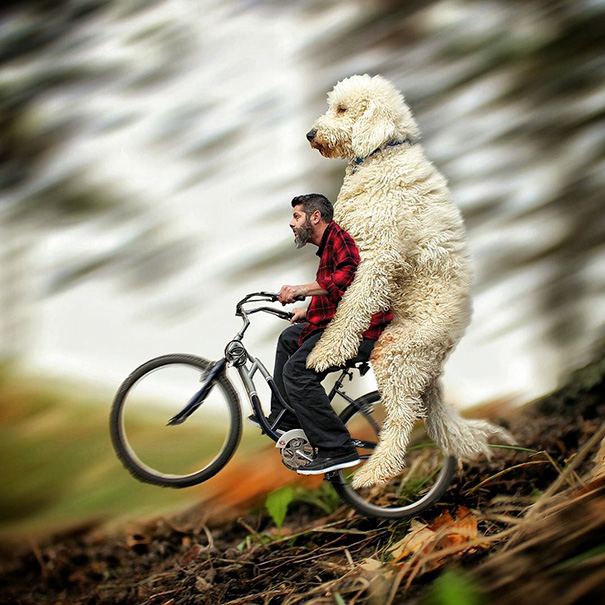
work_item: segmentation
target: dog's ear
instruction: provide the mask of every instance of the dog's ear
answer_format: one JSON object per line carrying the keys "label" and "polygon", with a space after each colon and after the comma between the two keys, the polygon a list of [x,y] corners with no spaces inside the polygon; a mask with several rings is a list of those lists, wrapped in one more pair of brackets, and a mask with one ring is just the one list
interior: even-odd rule
{"label": "dog's ear", "polygon": [[386,143],[399,138],[400,134],[398,129],[387,109],[374,101],[369,100],[366,105],[366,109],[356,120],[353,127],[351,135],[351,145],[356,158],[366,158],[374,151]]}

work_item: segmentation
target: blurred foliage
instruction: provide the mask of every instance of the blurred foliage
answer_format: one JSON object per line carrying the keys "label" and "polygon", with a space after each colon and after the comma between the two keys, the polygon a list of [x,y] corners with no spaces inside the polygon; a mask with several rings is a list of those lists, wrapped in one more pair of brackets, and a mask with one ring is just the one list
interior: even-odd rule
{"label": "blurred foliage", "polygon": [[[565,371],[586,354],[605,327],[603,314],[595,321],[590,312],[605,303],[605,217],[603,199],[603,117],[604,111],[602,19],[605,12],[604,3],[579,3],[572,0],[511,2],[497,0],[486,2],[440,0],[425,2],[399,2],[357,3],[359,10],[327,35],[321,32],[309,39],[303,51],[314,73],[310,103],[320,115],[325,109],[325,95],[337,80],[362,71],[384,75],[403,91],[420,124],[427,154],[449,178],[453,195],[465,214],[477,271],[476,290],[479,294],[506,282],[512,284],[492,312],[507,318],[496,322],[481,317],[485,337],[496,338],[509,331],[534,325],[532,332],[548,339],[560,353],[559,363]],[[308,174],[309,182],[326,184],[322,190],[335,197],[342,179],[342,165],[326,161],[323,173]],[[278,255],[294,263],[294,252],[286,253],[275,247],[275,251],[238,268],[238,275],[247,270],[261,270]],[[319,2],[306,2],[305,17],[319,21],[335,7]],[[506,314],[505,308],[526,308],[524,313]]]}
{"label": "blurred foliage", "polygon": [[46,383],[29,377],[21,382],[14,378],[13,370],[3,364],[0,379],[0,452],[3,460],[0,534],[36,533],[106,518],[138,518],[195,502],[201,493],[199,489],[176,492],[138,483],[121,467],[114,453],[109,439],[107,398],[95,393],[89,393],[80,385],[69,386]]}
{"label": "blurred foliage", "polygon": [[[557,353],[559,370],[565,371],[581,362],[603,333],[605,284],[603,188],[603,119],[602,2],[485,0],[365,1],[361,0],[258,2],[208,0],[193,7],[171,0],[57,0],[33,0],[2,4],[0,100],[0,306],[6,343],[24,343],[28,319],[22,311],[32,299],[66,290],[86,279],[112,279],[125,294],[144,286],[147,308],[169,307],[173,314],[200,313],[210,289],[206,280],[220,275],[220,288],[236,290],[246,279],[272,283],[288,268],[306,262],[312,272],[314,256],[304,260],[274,225],[286,232],[290,192],[320,191],[335,199],[343,176],[343,162],[322,160],[308,146],[303,135],[326,106],[326,94],[336,81],[355,73],[381,73],[403,91],[420,124],[427,155],[448,176],[454,198],[465,214],[477,273],[476,294],[481,301],[472,328],[486,339],[497,339],[515,331],[525,331],[527,343],[547,339]],[[46,267],[34,266],[49,239],[81,228]],[[210,253],[202,248],[202,229],[224,236]],[[168,280],[189,269],[188,281],[168,288]],[[152,294],[170,290],[171,296],[149,302]],[[28,283],[31,275],[39,275],[42,287]]]}
{"label": "blurred foliage", "polygon": [[[3,461],[2,474],[2,497],[0,501],[0,537],[34,535],[76,526],[83,523],[125,519],[138,520],[197,503],[211,492],[213,486],[200,485],[184,490],[163,489],[136,481],[120,464],[111,445],[108,427],[110,394],[79,383],[68,384],[29,376],[17,378],[13,367],[8,364],[0,364],[0,455]],[[251,435],[239,448],[234,460],[247,459],[267,443],[258,435]],[[197,439],[179,448],[179,454],[187,463],[199,455],[203,444]],[[140,424],[149,434],[150,442],[155,438],[147,418],[141,418]],[[204,443],[213,441],[210,433]]]}
{"label": "blurred foliage", "polygon": [[460,570],[452,570],[450,569],[441,574],[434,582],[430,590],[423,601],[427,605],[479,605],[486,601],[479,596],[478,591],[465,573]]}
{"label": "blurred foliage", "polygon": [[[128,69],[127,62],[108,58],[104,61],[95,58],[89,29],[105,19],[127,19],[158,4],[153,2],[98,0],[61,0],[57,2],[33,1],[4,5],[5,24],[0,33],[0,63],[5,70],[0,82],[0,189],[2,195],[0,206],[4,226],[13,232],[19,243],[10,242],[2,260],[8,264],[12,245],[32,247],[58,229],[81,223],[90,225],[98,238],[118,230],[130,232],[112,250],[89,256],[76,252],[47,276],[48,294],[70,287],[84,278],[104,270],[111,276],[125,275],[128,288],[154,285],[182,269],[191,257],[192,243],[170,231],[162,218],[150,216],[149,209],[126,184],[98,177],[95,162],[84,154],[69,161],[62,158],[73,155],[73,145],[92,135],[90,117],[81,111],[81,101],[115,85]],[[159,36],[143,25],[139,41],[155,44],[162,53],[162,67],[151,72],[145,67],[127,79],[125,86],[142,86],[144,80],[160,81],[172,77],[168,67],[178,61],[179,50],[170,28],[165,28]],[[16,300],[13,305],[22,305],[32,301]],[[5,312],[9,315],[15,311],[5,304]],[[9,283],[3,287],[18,289],[15,284]]]}

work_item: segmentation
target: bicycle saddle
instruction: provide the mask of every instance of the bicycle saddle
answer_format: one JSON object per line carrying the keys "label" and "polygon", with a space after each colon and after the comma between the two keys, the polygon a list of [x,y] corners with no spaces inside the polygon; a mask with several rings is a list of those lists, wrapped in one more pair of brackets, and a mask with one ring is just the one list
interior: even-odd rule
{"label": "bicycle saddle", "polygon": [[361,376],[365,375],[370,369],[369,358],[357,357],[350,360],[345,363],[345,367],[353,368],[359,371]]}
{"label": "bicycle saddle", "polygon": [[345,370],[343,369],[350,368],[355,369],[359,371],[361,376],[364,376],[370,369],[369,360],[369,356],[365,355],[359,355],[347,361],[344,365],[340,366],[336,366],[328,368],[323,374],[324,375],[335,372]]}

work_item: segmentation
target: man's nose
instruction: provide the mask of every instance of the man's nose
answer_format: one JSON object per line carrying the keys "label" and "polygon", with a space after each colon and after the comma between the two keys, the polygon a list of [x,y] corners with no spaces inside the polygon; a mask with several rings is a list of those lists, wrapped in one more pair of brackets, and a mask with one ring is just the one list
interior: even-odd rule
{"label": "man's nose", "polygon": [[313,128],[315,129],[311,129],[306,135],[306,138],[311,142],[315,137],[317,133],[317,129]]}

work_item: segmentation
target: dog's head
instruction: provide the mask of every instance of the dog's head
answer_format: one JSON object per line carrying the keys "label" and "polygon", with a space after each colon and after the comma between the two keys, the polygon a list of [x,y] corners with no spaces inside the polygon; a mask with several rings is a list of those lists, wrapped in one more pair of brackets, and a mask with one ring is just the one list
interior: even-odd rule
{"label": "dog's head", "polygon": [[307,137],[312,147],[318,150],[323,156],[331,158],[344,158],[352,161],[369,156],[372,152],[390,142],[401,141],[407,138],[414,140],[419,137],[419,130],[403,97],[390,82],[380,76],[372,77],[366,74],[353,76],[337,83],[333,90],[328,94],[328,111],[316,121]]}

